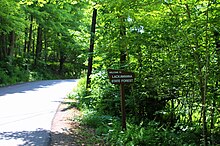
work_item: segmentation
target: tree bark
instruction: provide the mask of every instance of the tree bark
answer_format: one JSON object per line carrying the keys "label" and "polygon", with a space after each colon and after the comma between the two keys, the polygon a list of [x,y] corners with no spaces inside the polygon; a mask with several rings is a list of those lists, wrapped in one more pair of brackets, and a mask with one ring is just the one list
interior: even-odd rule
{"label": "tree bark", "polygon": [[13,30],[11,33],[10,31],[9,38],[9,46],[8,50],[7,55],[12,57],[13,55],[14,50],[15,46],[15,33]]}
{"label": "tree bark", "polygon": [[126,46],[124,38],[126,37],[126,28],[124,24],[124,20],[122,16],[121,18],[119,18],[121,22],[120,31],[120,66],[122,70],[125,66],[127,54],[126,53]]}
{"label": "tree bark", "polygon": [[92,20],[91,31],[90,44],[89,53],[88,62],[88,66],[87,79],[86,88],[89,88],[89,85],[91,81],[90,76],[92,73],[92,69],[93,53],[94,49],[95,35],[96,21],[97,13],[97,9],[95,8],[94,7],[93,12]]}
{"label": "tree bark", "polygon": [[45,50],[44,59],[45,63],[47,63],[47,57],[48,53],[47,50],[48,44],[47,40],[48,42],[47,37],[47,33],[45,29],[44,30],[44,52]]}
{"label": "tree bark", "polygon": [[64,52],[64,51],[61,47],[60,49],[60,53],[59,64],[60,62],[59,69],[59,74],[61,75],[63,73],[63,69],[64,63],[66,59]]}
{"label": "tree bark", "polygon": [[1,33],[0,36],[0,41],[1,39],[0,44],[0,60],[3,60],[4,56],[3,43],[2,39],[3,41],[3,33]]}
{"label": "tree bark", "polygon": [[2,60],[6,58],[5,57],[7,56],[7,46],[6,39],[6,35],[2,32],[0,37],[1,39],[1,58]]}
{"label": "tree bark", "polygon": [[25,32],[24,45],[23,51],[24,55],[24,57],[27,51],[27,45],[28,39],[27,41],[28,33],[28,28],[25,28]]}
{"label": "tree bark", "polygon": [[[214,31],[214,36],[216,48],[217,60],[217,64],[218,70],[216,72],[216,81],[214,89],[213,93],[214,92],[212,104],[211,115],[211,122],[210,127],[211,131],[210,131],[213,136],[213,131],[215,127],[214,124],[215,126],[215,119],[214,121],[215,115],[215,109],[217,105],[215,104],[217,104],[216,101],[218,97],[219,93],[218,92],[219,83],[220,77],[219,79],[220,72],[219,74],[220,66],[220,41],[219,39],[220,35],[218,31]],[[212,145],[214,145],[213,139],[211,142]]]}
{"label": "tree bark", "polygon": [[35,60],[35,64],[36,66],[39,59],[40,59],[42,48],[43,43],[42,42],[43,38],[42,33],[42,28],[40,24],[38,27],[37,42],[36,49]]}
{"label": "tree bark", "polygon": [[30,18],[30,24],[29,33],[27,47],[27,53],[29,54],[31,49],[31,45],[33,41],[32,41],[33,27],[33,15],[31,15]]}

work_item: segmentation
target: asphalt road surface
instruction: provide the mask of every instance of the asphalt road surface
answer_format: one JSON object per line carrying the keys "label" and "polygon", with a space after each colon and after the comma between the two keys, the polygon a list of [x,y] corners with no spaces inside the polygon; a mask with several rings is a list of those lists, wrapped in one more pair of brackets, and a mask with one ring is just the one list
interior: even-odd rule
{"label": "asphalt road surface", "polygon": [[76,84],[76,80],[50,80],[48,81],[44,81],[32,82],[11,86],[0,88],[0,146],[48,146],[50,139],[50,133],[51,123],[58,107],[60,103],[72,90]]}

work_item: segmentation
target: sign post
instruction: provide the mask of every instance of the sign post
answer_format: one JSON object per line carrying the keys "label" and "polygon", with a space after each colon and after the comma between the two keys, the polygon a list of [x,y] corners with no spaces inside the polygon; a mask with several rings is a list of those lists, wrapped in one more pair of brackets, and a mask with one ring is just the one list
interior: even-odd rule
{"label": "sign post", "polygon": [[118,70],[108,69],[108,73],[110,81],[113,84],[120,84],[120,88],[121,104],[122,121],[122,129],[125,130],[126,130],[126,119],[125,102],[125,95],[124,84],[128,84],[134,82],[134,73],[130,72],[126,72],[122,70]]}
{"label": "sign post", "polygon": [[125,130],[126,130],[126,118],[125,103],[125,95],[124,91],[125,93],[124,88],[124,84],[120,84],[120,88],[121,102],[121,106],[122,120],[122,129]]}

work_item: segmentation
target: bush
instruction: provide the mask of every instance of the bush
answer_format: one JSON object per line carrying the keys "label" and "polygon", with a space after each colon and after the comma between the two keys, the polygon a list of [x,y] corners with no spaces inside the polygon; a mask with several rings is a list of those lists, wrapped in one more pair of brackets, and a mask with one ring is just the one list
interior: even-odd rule
{"label": "bush", "polygon": [[109,129],[110,129],[110,126],[114,118],[111,116],[107,115],[103,115],[95,111],[87,110],[88,111],[84,111],[83,116],[83,118],[81,120],[81,124],[88,126],[92,128],[96,129],[96,134],[102,136],[100,135],[107,134]]}
{"label": "bush", "polygon": [[118,88],[109,82],[108,76],[106,71],[101,71],[96,74],[92,75],[91,79],[90,98],[93,108],[99,112],[104,114],[106,115],[119,116],[120,110],[120,97],[119,92],[120,94],[119,88]]}
{"label": "bush", "polygon": [[88,89],[86,89],[86,77],[83,78],[79,80],[75,95],[72,96],[78,100],[79,104],[79,107],[82,108],[88,109],[89,108],[98,111],[99,113],[103,113],[105,115],[113,115],[111,116],[119,115],[120,113],[120,104],[119,89],[118,89],[110,83],[107,77],[107,73],[102,71],[100,71],[100,72],[91,76],[91,87]]}
{"label": "bush", "polygon": [[149,122],[147,127],[143,127],[142,124],[138,125],[131,124],[127,124],[127,130],[125,131],[121,131],[120,127],[114,127],[114,129],[110,130],[109,129],[108,138],[109,145],[118,145],[125,146],[123,145],[130,146],[140,146],[144,145],[155,146],[155,145],[162,146],[193,146],[197,144],[196,141],[197,137],[190,131],[186,132],[176,133],[175,130],[166,129],[162,127],[161,126],[160,128],[158,123],[151,121],[153,122]]}
{"label": "bush", "polygon": [[77,85],[77,87],[75,89],[75,90],[71,96],[68,98],[73,98],[77,100],[78,104],[78,108],[83,109],[88,109],[90,106],[90,100],[87,96],[86,81],[86,77],[81,78],[78,82]]}
{"label": "bush", "polygon": [[13,63],[7,62],[1,62],[0,65],[0,86],[10,85],[13,84],[21,82],[25,82],[29,80],[29,72],[25,70],[25,69],[17,65],[12,62]]}

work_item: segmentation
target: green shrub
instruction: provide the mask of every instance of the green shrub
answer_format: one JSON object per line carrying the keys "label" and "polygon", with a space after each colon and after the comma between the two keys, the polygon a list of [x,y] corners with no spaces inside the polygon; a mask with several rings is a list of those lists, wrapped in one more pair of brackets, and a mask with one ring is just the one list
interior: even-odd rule
{"label": "green shrub", "polygon": [[88,111],[84,111],[83,116],[83,118],[81,120],[81,124],[86,125],[92,128],[96,129],[96,133],[99,135],[107,134],[111,124],[109,123],[112,123],[113,119],[113,117],[108,115],[103,115],[95,111],[91,111],[87,110]]}
{"label": "green shrub", "polygon": [[77,100],[76,101],[78,102],[78,108],[83,109],[88,109],[90,105],[90,100],[87,96],[86,81],[86,77],[82,77],[77,83],[77,87],[75,88],[73,93],[72,94],[69,98],[73,98]]}
{"label": "green shrub", "polygon": [[120,93],[118,86],[116,86],[110,83],[108,77],[107,72],[105,71],[101,71],[97,73],[93,75],[92,74],[91,81],[90,95],[89,97],[91,101],[91,103],[94,109],[101,113],[105,114],[106,115],[119,116],[120,110],[120,97],[119,93]]}
{"label": "green shrub", "polygon": [[[28,81],[29,77],[29,72],[22,67],[23,66],[18,66],[18,65],[14,63],[16,60],[14,62],[7,62],[9,61],[4,62],[0,62],[0,85],[2,86],[9,85],[21,82],[25,82]],[[20,63],[20,61],[17,62]]]}
{"label": "green shrub", "polygon": [[91,87],[88,89],[86,89],[86,77],[84,77],[79,80],[77,88],[73,97],[77,99],[79,103],[79,107],[87,109],[88,108],[90,108],[106,115],[111,115],[116,116],[114,115],[119,115],[120,111],[120,104],[119,89],[118,89],[110,83],[107,77],[107,73],[102,71],[100,71],[100,72],[91,76]]}
{"label": "green shrub", "polygon": [[10,80],[9,81],[10,77],[6,74],[5,69],[4,71],[1,67],[0,69],[0,86],[8,85],[7,84]]}
{"label": "green shrub", "polygon": [[[109,129],[108,138],[109,145],[118,145],[125,146],[123,145],[130,146],[141,146],[145,145],[154,146],[193,146],[197,144],[196,141],[197,137],[193,133],[187,132],[176,133],[174,130],[166,129],[162,128],[164,127],[159,127],[159,124],[155,122],[149,122],[147,127],[143,127],[142,124],[138,125],[131,124],[127,124],[127,130],[122,132],[120,127],[114,127],[114,129],[110,130]],[[189,135],[188,136],[188,137],[185,136]]]}

